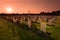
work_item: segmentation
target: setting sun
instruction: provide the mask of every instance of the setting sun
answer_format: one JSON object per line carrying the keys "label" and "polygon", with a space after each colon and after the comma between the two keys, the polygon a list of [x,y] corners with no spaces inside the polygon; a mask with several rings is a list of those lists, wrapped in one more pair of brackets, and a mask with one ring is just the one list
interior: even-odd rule
{"label": "setting sun", "polygon": [[12,13],[13,11],[14,10],[10,7],[7,7],[6,10],[7,13]]}

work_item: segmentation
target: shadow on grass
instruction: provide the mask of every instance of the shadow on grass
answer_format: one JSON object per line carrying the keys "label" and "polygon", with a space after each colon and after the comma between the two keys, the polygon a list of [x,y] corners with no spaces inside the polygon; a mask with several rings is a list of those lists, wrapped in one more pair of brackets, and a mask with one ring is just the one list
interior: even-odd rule
{"label": "shadow on grass", "polygon": [[[43,31],[39,30],[35,27],[31,28],[29,28],[27,24],[23,23],[19,23],[19,21],[18,21],[15,23],[11,20],[8,19],[7,21],[9,21],[15,24],[16,26],[17,24],[19,29],[20,27],[23,31],[24,30],[35,33],[36,34],[45,40],[57,40],[55,38],[51,37],[51,33],[46,32],[45,34]],[[21,35],[21,34],[20,33],[20,35]]]}

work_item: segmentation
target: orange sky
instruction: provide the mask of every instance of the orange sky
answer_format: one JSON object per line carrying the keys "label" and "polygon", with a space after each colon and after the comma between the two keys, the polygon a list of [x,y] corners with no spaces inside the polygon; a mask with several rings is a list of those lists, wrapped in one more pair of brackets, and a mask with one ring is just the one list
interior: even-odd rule
{"label": "orange sky", "polygon": [[60,10],[60,0],[0,0],[0,13],[6,13],[7,12],[6,9],[8,7],[12,8],[14,10],[11,12],[16,13],[26,13],[30,10],[31,13],[38,13],[42,11],[49,12],[47,11],[51,11]]}

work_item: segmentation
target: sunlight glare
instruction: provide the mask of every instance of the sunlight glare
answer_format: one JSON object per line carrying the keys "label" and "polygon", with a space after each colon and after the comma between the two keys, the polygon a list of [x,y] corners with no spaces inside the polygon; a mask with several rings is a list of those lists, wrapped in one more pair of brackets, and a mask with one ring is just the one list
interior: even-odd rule
{"label": "sunlight glare", "polygon": [[11,7],[7,7],[6,9],[7,13],[12,13],[13,9]]}

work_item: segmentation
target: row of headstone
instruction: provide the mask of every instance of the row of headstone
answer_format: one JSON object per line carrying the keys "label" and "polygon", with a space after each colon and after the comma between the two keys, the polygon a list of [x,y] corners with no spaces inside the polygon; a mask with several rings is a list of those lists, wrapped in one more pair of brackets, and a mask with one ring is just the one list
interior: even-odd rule
{"label": "row of headstone", "polygon": [[27,22],[29,29],[31,27],[32,23],[32,21],[36,21],[40,23],[40,30],[44,31],[45,33],[46,31],[47,24],[52,22],[55,18],[49,19],[47,22],[47,18],[44,16],[33,16],[35,15],[31,16],[32,15],[26,16],[13,16],[9,15],[11,16],[6,16],[6,19],[9,19],[13,21],[13,22],[17,22],[18,20],[19,23],[23,23],[21,22],[26,21],[26,24]]}
{"label": "row of headstone", "polygon": [[[40,23],[40,26],[42,26],[40,27],[40,30],[44,31],[44,32],[46,32],[46,23],[45,23],[45,20],[46,18],[41,17],[39,15],[38,20],[36,16],[34,17],[29,16],[27,17],[27,21],[26,22],[27,22],[29,28],[31,28],[31,25],[32,25],[32,21],[36,21]],[[26,19],[26,17],[21,17],[20,20],[18,20],[18,18],[15,18],[13,17],[13,20],[15,22],[19,21],[21,23]],[[36,19],[37,19],[37,20]]]}

